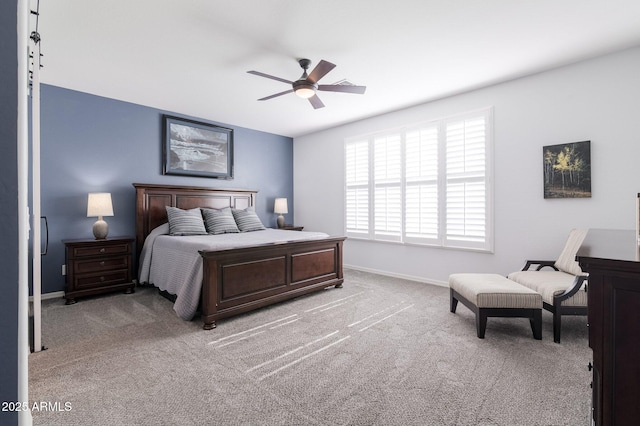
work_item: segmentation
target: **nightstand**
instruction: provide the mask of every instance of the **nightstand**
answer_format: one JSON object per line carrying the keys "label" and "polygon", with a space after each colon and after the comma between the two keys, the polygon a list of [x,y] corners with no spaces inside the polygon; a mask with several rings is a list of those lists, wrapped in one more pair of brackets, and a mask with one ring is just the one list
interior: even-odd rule
{"label": "nightstand", "polygon": [[304,226],[296,226],[289,224],[285,224],[282,228],[278,228],[278,229],[287,230],[301,231],[303,230]]}
{"label": "nightstand", "polygon": [[114,237],[100,240],[92,239],[70,239],[61,241],[65,244],[66,268],[66,289],[65,294],[66,304],[72,304],[76,302],[74,298],[115,291],[134,292],[135,284],[132,279],[132,258],[134,237]]}

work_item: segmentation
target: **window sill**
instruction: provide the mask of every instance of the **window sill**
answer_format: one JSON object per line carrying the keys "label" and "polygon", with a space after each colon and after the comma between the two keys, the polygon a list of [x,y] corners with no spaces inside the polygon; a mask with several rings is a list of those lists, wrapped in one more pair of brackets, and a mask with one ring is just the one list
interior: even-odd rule
{"label": "window sill", "polygon": [[493,254],[495,250],[490,249],[467,247],[446,246],[438,244],[421,243],[386,240],[380,240],[360,237],[347,234],[348,239],[345,241],[352,241],[365,242],[377,244],[397,245],[411,247],[435,249],[451,250],[456,251],[473,252],[478,253]]}

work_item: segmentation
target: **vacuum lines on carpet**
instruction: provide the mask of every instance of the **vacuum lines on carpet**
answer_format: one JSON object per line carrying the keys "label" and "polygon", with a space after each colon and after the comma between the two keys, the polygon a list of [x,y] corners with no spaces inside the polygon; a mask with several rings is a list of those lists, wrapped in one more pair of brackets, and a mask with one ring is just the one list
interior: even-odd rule
{"label": "vacuum lines on carpet", "polygon": [[[245,374],[252,374],[256,372],[264,372],[255,379],[261,381],[277,374],[291,367],[334,347],[351,338],[352,334],[342,335],[340,330],[336,330],[327,334],[279,354],[246,370]],[[302,317],[296,313],[217,339],[207,344],[219,350],[232,345],[249,340],[265,333],[299,321]],[[414,303],[407,306],[404,300],[377,311],[347,325],[347,329],[360,325],[358,332],[363,332],[413,307]],[[344,305],[354,298],[366,292],[360,292],[306,310],[301,314],[315,315]],[[321,344],[317,349],[313,349]],[[275,366],[277,368],[269,370]]]}

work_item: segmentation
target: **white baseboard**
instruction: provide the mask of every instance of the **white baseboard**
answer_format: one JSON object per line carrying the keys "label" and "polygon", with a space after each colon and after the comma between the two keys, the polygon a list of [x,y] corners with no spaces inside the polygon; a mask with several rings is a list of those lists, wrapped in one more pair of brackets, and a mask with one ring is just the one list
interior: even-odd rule
{"label": "white baseboard", "polygon": [[349,269],[381,275],[413,281],[444,287],[449,287],[448,282],[420,277],[410,275],[394,273],[386,271],[379,270],[350,265],[343,265],[344,268]]}
{"label": "white baseboard", "polygon": [[[45,293],[41,294],[41,300],[44,300],[58,298],[64,298],[65,292],[63,291],[59,291],[55,292]],[[29,302],[33,302],[33,296],[29,296]],[[136,286],[138,285],[137,280],[132,280],[132,281]]]}
{"label": "white baseboard", "polygon": [[[64,291],[57,291],[59,292],[55,292],[45,293],[41,295],[41,300],[44,300],[56,298],[63,298],[65,293]],[[33,296],[29,296],[29,302],[33,302]]]}

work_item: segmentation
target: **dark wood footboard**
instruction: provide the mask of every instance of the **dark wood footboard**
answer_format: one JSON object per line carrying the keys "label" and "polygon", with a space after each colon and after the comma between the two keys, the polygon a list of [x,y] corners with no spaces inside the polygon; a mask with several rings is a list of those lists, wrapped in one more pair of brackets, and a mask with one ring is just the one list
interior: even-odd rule
{"label": "dark wood footboard", "polygon": [[332,237],[324,239],[296,241],[284,243],[269,244],[246,248],[217,251],[200,251],[203,261],[203,281],[201,307],[204,329],[216,328],[216,320],[249,311],[331,286],[341,287],[343,282],[342,255],[342,247],[345,237]]}

